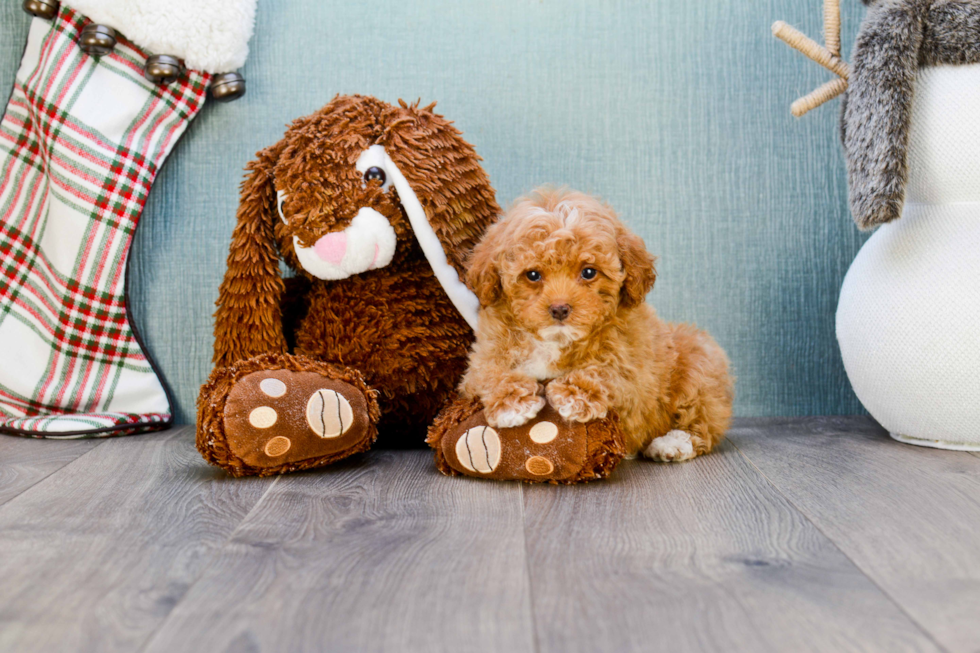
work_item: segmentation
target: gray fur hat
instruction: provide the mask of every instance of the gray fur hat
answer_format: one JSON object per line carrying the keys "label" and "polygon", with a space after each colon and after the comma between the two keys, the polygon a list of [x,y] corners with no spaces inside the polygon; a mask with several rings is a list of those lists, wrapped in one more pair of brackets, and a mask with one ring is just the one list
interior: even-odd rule
{"label": "gray fur hat", "polygon": [[859,33],[852,56],[852,69],[843,107],[841,133],[848,168],[850,205],[855,221],[861,229],[869,229],[898,218],[901,214],[905,198],[910,116],[915,77],[919,66],[980,63],[980,0],[862,0],[869,8]]}

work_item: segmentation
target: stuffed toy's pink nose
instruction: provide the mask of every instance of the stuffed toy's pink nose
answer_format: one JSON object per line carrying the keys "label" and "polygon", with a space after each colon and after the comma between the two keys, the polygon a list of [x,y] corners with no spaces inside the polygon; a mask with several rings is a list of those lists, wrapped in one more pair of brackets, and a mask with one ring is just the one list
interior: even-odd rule
{"label": "stuffed toy's pink nose", "polygon": [[316,241],[314,245],[314,250],[321,259],[334,265],[338,265],[343,261],[347,246],[347,236],[345,232],[341,231],[327,234]]}

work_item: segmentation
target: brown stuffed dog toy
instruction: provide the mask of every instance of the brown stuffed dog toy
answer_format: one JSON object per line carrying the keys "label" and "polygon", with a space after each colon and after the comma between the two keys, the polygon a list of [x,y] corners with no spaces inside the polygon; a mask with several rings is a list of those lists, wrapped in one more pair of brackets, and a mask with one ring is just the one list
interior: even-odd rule
{"label": "brown stuffed dog toy", "polygon": [[[464,259],[500,211],[477,154],[448,120],[417,104],[393,106],[371,97],[340,95],[319,111],[293,122],[282,139],[249,162],[215,318],[214,370],[199,395],[197,445],[204,458],[237,476],[275,474],[324,465],[369,448],[380,430],[392,446],[421,441],[426,427],[447,402],[465,367],[479,303],[462,282]],[[280,277],[280,259],[296,272],[293,278]]]}

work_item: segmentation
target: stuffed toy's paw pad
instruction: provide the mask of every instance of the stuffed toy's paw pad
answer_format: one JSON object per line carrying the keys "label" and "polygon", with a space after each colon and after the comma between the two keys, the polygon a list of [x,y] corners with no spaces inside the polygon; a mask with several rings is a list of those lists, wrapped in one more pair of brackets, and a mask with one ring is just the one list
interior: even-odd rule
{"label": "stuffed toy's paw pad", "polygon": [[366,384],[358,371],[328,364],[305,357],[276,353],[268,353],[215,369],[201,389],[198,400],[197,448],[206,460],[236,476],[266,476],[323,466],[369,449],[376,437],[379,412],[377,393]]}
{"label": "stuffed toy's paw pad", "polygon": [[239,380],[229,392],[224,413],[224,429],[227,436],[229,450],[249,466],[268,467],[339,453],[359,443],[367,437],[370,429],[366,402],[362,391],[342,381],[328,378],[317,373],[286,370],[268,370],[250,373]]}
{"label": "stuffed toy's paw pad", "polygon": [[586,424],[566,421],[551,406],[545,406],[535,418],[523,425],[512,428],[495,428],[488,425],[479,400],[460,400],[445,409],[430,429],[429,442],[436,451],[437,467],[446,474],[461,474],[480,478],[534,482],[573,483],[605,477],[625,455],[618,423],[614,418]]}
{"label": "stuffed toy's paw pad", "polygon": [[444,437],[442,450],[448,464],[464,474],[503,480],[547,481],[571,477],[581,470],[585,460],[586,448],[586,435],[584,425],[565,421],[552,409],[546,407],[539,412],[536,418],[520,426],[511,428],[494,428],[488,425],[483,411],[476,412]]}

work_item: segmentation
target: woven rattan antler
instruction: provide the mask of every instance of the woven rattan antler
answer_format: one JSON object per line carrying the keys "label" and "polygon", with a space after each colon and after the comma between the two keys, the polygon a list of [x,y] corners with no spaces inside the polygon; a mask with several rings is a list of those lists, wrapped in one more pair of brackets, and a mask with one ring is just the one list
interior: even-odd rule
{"label": "woven rattan antler", "polygon": [[824,0],[824,32],[825,46],[820,45],[793,27],[782,21],[776,21],[772,27],[773,35],[837,75],[837,78],[821,86],[809,94],[795,101],[791,106],[793,116],[800,117],[815,108],[840,95],[847,89],[850,70],[849,65],[840,58],[840,31],[841,25],[839,0]]}

